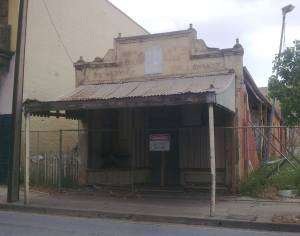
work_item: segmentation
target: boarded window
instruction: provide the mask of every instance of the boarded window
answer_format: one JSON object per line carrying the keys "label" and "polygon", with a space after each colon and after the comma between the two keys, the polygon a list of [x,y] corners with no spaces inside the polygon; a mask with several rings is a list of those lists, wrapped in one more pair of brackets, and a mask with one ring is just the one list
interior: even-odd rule
{"label": "boarded window", "polygon": [[156,46],[146,49],[145,54],[145,75],[153,74],[157,74],[162,73],[162,67],[163,59],[162,50],[159,46]]}

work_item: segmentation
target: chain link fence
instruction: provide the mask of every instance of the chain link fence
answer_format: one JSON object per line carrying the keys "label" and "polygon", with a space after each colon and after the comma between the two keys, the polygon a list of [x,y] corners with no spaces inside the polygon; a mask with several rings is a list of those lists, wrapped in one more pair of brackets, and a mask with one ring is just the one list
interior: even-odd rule
{"label": "chain link fence", "polygon": [[[30,131],[30,185],[60,188],[78,186],[80,179],[80,166],[84,164],[86,169],[90,169],[95,182],[111,184],[121,183],[128,184],[142,183],[143,181],[150,182],[150,171],[155,162],[156,155],[149,153],[149,135],[155,133],[170,133],[172,138],[171,147],[176,146],[176,153],[172,151],[170,155],[178,155],[178,167],[183,174],[179,173],[179,184],[183,183],[185,176],[192,182],[201,178],[192,176],[196,170],[206,171],[207,176],[201,174],[201,177],[209,182],[210,178],[209,168],[208,131],[207,127],[186,127],[173,129],[150,129],[138,128],[127,130],[113,130],[109,129],[93,130],[69,130],[47,131]],[[225,179],[229,172],[230,168],[234,168],[233,157],[238,151],[240,157],[244,161],[241,165],[246,175],[256,168],[262,165],[270,165],[277,168],[286,163],[297,168],[300,154],[300,128],[277,126],[272,127],[260,126],[248,126],[246,127],[215,127],[216,153],[217,168],[220,182],[226,185]],[[24,153],[24,133],[23,135],[23,150],[21,170],[23,173]],[[104,170],[96,176],[93,170]],[[117,175],[113,170],[119,169]],[[175,165],[170,161],[167,165]],[[84,160],[80,159],[85,156]]]}

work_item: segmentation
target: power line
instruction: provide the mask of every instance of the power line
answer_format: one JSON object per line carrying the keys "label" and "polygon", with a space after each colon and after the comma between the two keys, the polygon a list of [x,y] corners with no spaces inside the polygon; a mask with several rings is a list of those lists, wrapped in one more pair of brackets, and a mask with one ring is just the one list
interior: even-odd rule
{"label": "power line", "polygon": [[68,58],[72,64],[74,63],[66,46],[63,41],[61,36],[56,26],[50,11],[47,5],[45,0],[42,0],[45,8],[47,12],[47,14],[52,25],[55,31],[57,36],[63,47],[64,51],[66,54]]}

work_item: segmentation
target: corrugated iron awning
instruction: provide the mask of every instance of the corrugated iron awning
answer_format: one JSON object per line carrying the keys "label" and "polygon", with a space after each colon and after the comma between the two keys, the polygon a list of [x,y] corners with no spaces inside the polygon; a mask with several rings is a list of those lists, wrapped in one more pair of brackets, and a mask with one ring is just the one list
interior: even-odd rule
{"label": "corrugated iron awning", "polygon": [[[164,78],[142,81],[134,81],[118,83],[109,83],[93,85],[83,85],[78,87],[71,93],[52,101],[40,102],[36,101],[25,104],[25,109],[30,112],[53,110],[70,110],[95,109],[119,107],[133,107],[137,106],[166,105],[179,105],[200,102],[216,102],[234,112],[234,102],[235,74],[218,74],[220,75],[198,76],[186,77]],[[160,100],[163,99],[165,103]]]}

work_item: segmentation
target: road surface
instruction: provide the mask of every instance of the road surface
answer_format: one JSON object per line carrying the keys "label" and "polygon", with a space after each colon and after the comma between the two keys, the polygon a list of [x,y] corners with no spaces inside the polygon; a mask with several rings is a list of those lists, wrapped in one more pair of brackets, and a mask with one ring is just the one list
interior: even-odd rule
{"label": "road surface", "polygon": [[98,219],[78,218],[74,217],[54,216],[41,215],[28,213],[10,212],[4,212],[0,211],[0,236],[33,236],[31,235],[46,236],[52,235],[59,236],[85,236],[131,236],[135,235],[140,236],[156,236],[160,235],[169,236],[200,236],[241,236],[295,236],[300,234],[270,232],[262,231],[255,231],[234,229],[220,228],[200,227],[182,225],[160,224],[123,221],[118,220]]}

